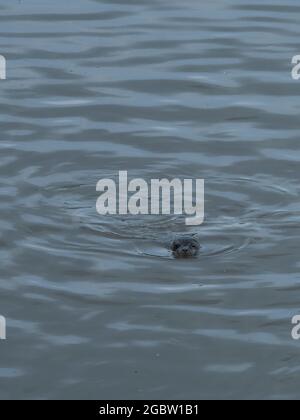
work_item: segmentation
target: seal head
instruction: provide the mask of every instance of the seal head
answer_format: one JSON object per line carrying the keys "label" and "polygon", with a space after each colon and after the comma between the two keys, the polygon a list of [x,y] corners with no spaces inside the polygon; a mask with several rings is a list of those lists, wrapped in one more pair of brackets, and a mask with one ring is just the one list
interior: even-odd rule
{"label": "seal head", "polygon": [[176,238],[171,244],[171,249],[175,258],[192,258],[197,256],[201,247],[199,242],[198,241],[198,240],[193,237],[190,237],[184,236],[182,237]]}

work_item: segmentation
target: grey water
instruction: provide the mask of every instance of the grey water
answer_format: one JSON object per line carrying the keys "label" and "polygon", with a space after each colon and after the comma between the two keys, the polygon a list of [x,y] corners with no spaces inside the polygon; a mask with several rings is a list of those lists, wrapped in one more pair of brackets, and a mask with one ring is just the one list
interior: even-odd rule
{"label": "grey water", "polygon": [[[297,0],[185,0],[82,0],[42,2],[38,0],[0,0],[0,53],[7,59],[7,80],[0,80],[0,314],[7,319],[7,340],[0,340],[0,399],[299,399],[300,342],[291,339],[292,317],[300,313],[299,235],[300,207],[299,135],[300,129],[300,82],[291,78],[291,58],[300,52],[300,6]],[[179,216],[99,216],[96,211],[96,182],[102,178],[114,178],[120,170],[127,170],[131,178],[205,178],[205,223],[198,227],[187,227]],[[197,259],[182,261],[173,259],[164,243],[174,234],[197,233],[203,247]]]}

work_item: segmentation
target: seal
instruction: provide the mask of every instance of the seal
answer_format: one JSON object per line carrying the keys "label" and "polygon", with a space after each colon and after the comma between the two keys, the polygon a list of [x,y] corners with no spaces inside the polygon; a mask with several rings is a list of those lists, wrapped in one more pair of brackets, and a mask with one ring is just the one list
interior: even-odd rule
{"label": "seal", "polygon": [[171,249],[174,257],[178,259],[181,258],[192,258],[197,256],[201,247],[200,243],[198,241],[195,237],[187,236],[183,236],[177,238],[172,241],[171,245]]}

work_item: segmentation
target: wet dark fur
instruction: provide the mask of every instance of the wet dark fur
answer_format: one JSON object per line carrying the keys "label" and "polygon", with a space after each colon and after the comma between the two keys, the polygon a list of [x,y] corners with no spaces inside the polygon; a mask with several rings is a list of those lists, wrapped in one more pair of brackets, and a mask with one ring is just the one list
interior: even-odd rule
{"label": "wet dark fur", "polygon": [[200,244],[197,239],[193,237],[183,236],[184,237],[179,237],[173,240],[171,244],[171,249],[174,257],[177,258],[195,258],[198,254],[201,247]]}

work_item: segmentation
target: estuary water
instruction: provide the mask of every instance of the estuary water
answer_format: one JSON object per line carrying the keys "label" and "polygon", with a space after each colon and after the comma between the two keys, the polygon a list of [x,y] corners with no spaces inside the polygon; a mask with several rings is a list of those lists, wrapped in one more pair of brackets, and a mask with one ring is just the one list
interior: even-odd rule
{"label": "estuary water", "polygon": [[[7,80],[0,80],[0,314],[7,319],[7,339],[0,342],[0,399],[299,399],[300,342],[291,339],[292,317],[300,313],[299,235],[300,227],[299,182],[300,82],[291,78],[291,58],[300,52],[300,3],[295,0],[185,0],[82,0],[42,2],[38,0],[0,0],[0,53],[7,59]],[[125,169],[131,178],[205,178],[205,223],[198,227],[186,227],[182,216],[99,216],[96,211],[96,182],[102,178],[114,178]],[[172,259],[165,242],[181,233],[196,233],[203,245],[198,259],[183,261]]]}

